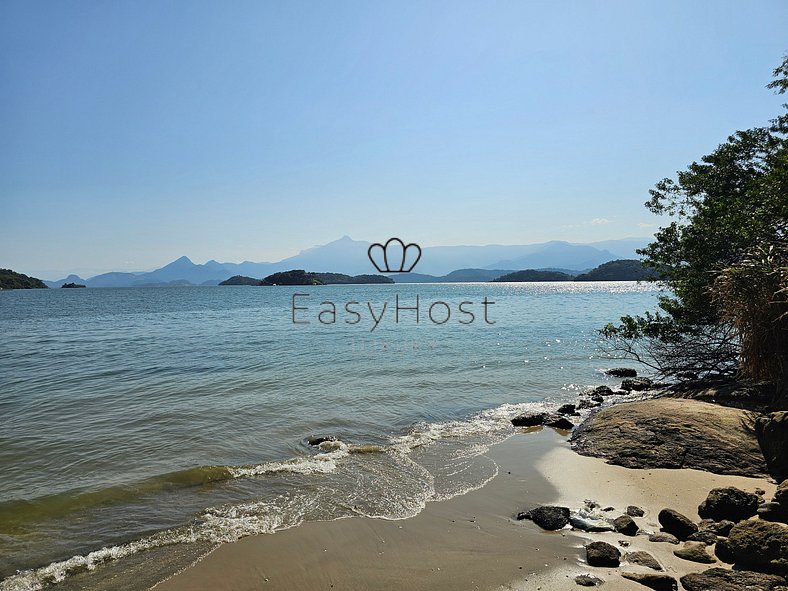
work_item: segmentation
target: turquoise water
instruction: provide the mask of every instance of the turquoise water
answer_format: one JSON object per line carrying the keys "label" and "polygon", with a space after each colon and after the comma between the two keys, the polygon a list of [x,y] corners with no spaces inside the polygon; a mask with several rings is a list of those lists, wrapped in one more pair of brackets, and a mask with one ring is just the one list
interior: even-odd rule
{"label": "turquoise water", "polygon": [[[417,514],[425,504],[478,488],[495,475],[497,468],[482,455],[487,446],[512,434],[508,418],[531,406],[550,406],[576,397],[581,388],[608,381],[598,370],[615,364],[600,355],[596,329],[619,316],[655,308],[655,287],[627,282],[471,284],[286,287],[223,287],[0,291],[0,575],[0,589],[37,589],[71,574],[155,548],[233,540],[252,533],[268,533],[309,520],[362,515],[394,519]],[[322,324],[317,314],[332,307],[324,301],[337,305],[336,323]],[[310,447],[307,437],[333,435],[338,441]],[[420,304],[418,323],[413,310],[402,310],[395,318],[397,297],[402,308]],[[293,324],[293,293],[309,294],[296,297],[295,319],[309,324]]]}

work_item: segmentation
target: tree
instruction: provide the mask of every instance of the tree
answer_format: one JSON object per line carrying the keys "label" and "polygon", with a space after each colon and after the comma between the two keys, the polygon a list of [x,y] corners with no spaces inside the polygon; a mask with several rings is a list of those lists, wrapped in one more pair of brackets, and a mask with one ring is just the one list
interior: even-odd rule
{"label": "tree", "polygon": [[[676,179],[667,178],[657,183],[645,205],[653,213],[670,217],[671,222],[657,231],[653,242],[638,252],[644,256],[644,265],[657,271],[671,294],[660,298],[658,314],[622,318],[620,326],[609,325],[602,330],[613,350],[645,361],[667,376],[689,371],[702,374],[738,372],[746,377],[768,378],[785,384],[787,366],[785,340],[786,275],[784,271],[788,221],[788,114],[783,113],[767,126],[736,132],[710,154],[677,173]],[[767,86],[782,94],[788,91],[788,55],[774,72],[774,81]],[[762,360],[774,355],[782,360],[775,365],[756,362],[753,355]],[[693,353],[682,361],[682,349],[692,346]],[[768,263],[756,263],[764,253],[772,253]],[[748,291],[743,286],[757,284],[759,288]],[[756,370],[767,365],[773,368],[767,372]]]}

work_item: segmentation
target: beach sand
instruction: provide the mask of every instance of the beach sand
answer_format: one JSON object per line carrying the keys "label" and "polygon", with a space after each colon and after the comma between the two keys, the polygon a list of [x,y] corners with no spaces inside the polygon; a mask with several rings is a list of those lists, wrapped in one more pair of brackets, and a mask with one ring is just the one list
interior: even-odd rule
{"label": "beach sand", "polygon": [[715,475],[693,470],[633,470],[605,464],[601,459],[582,457],[569,450],[565,435],[545,428],[538,432],[520,433],[491,448],[487,455],[498,463],[499,475],[482,488],[446,501],[428,503],[419,516],[393,521],[357,517],[329,522],[314,522],[270,535],[255,536],[222,546],[196,563],[155,586],[156,591],[336,590],[539,590],[580,589],[574,582],[575,575],[589,572],[605,580],[607,590],[646,588],[620,577],[621,572],[647,572],[644,568],[624,564],[617,569],[587,567],[583,546],[589,539],[600,539],[616,545],[623,539],[631,545],[621,551],[646,550],[658,559],[669,574],[676,576],[710,567],[673,557],[674,544],[648,542],[647,536],[628,537],[615,533],[589,534],[567,530],[546,533],[529,521],[515,521],[516,512],[542,504],[560,504],[578,509],[586,498],[617,508],[612,517],[622,514],[627,505],[640,505],[647,513],[636,520],[643,530],[658,531],[657,512],[669,506],[697,520],[697,507],[712,487],[732,485],[751,491],[760,486],[770,495],[775,487],[766,480]]}

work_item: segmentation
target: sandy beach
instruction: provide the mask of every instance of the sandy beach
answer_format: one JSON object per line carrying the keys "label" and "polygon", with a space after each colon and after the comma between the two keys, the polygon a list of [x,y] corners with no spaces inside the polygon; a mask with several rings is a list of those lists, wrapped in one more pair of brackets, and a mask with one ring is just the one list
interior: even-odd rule
{"label": "sandy beach", "polygon": [[[709,567],[673,557],[674,544],[648,542],[647,536],[628,537],[615,533],[590,534],[572,531],[545,532],[529,521],[515,521],[516,512],[542,504],[559,504],[578,509],[586,498],[616,509],[610,516],[620,515],[627,505],[639,505],[646,513],[635,521],[646,532],[658,531],[657,512],[668,506],[693,517],[711,487],[735,486],[751,492],[760,486],[771,496],[775,486],[764,479],[716,475],[694,470],[634,470],[605,464],[603,460],[579,456],[570,450],[564,434],[548,429],[532,432],[521,432],[487,452],[500,468],[497,476],[483,488],[443,502],[432,502],[416,517],[398,521],[352,518],[329,522],[311,522],[277,534],[254,536],[224,545],[191,566],[154,587],[157,591],[244,590],[264,589],[297,591],[311,589],[439,590],[460,589],[502,590],[577,589],[574,576],[588,572],[605,580],[607,589],[632,589],[640,586],[619,576],[621,572],[644,572],[645,568],[623,563],[619,569],[593,568],[585,564],[584,544],[595,538],[620,546],[622,551],[645,550],[654,555],[669,575],[677,576]],[[629,547],[618,545],[622,539]]]}

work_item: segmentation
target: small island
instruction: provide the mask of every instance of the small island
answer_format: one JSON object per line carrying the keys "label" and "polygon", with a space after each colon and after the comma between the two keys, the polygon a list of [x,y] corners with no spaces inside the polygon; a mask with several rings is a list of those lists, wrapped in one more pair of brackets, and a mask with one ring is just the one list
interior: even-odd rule
{"label": "small island", "polygon": [[608,262],[598,266],[590,271],[581,274],[575,277],[575,281],[632,281],[647,280],[656,278],[659,275],[655,269],[644,267],[640,260],[632,259],[621,259]]}
{"label": "small island", "polygon": [[65,289],[72,288],[86,288],[86,285],[74,283],[75,282],[71,282],[69,283],[65,283],[60,287],[63,288],[67,288]]}
{"label": "small island", "polygon": [[9,269],[0,269],[0,289],[6,290],[15,289],[46,289],[48,287],[42,280],[19,273],[13,271]]}
{"label": "small island", "polygon": [[307,272],[303,270],[291,270],[272,274],[262,279],[257,279],[239,275],[234,276],[220,283],[219,286],[262,286],[285,285],[321,285],[344,284],[390,284],[395,282],[390,278],[380,275],[361,275],[353,276],[337,273],[321,273]]}
{"label": "small island", "polygon": [[528,269],[505,274],[493,280],[493,282],[532,282],[555,281],[572,281],[572,276],[566,273],[556,271]]}

